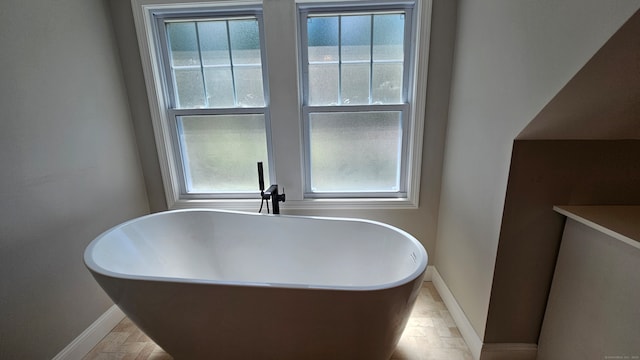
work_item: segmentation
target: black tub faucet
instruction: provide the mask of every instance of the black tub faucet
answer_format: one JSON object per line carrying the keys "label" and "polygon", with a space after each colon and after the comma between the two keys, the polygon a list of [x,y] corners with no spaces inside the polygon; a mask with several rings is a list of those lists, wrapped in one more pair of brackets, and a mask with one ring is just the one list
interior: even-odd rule
{"label": "black tub faucet", "polygon": [[262,161],[257,163],[258,170],[258,174],[259,186],[261,193],[261,198],[262,200],[260,208],[261,213],[263,203],[266,199],[267,203],[267,213],[269,213],[269,209],[268,200],[271,199],[272,201],[273,214],[280,214],[279,202],[285,202],[286,196],[284,192],[281,194],[278,193],[278,184],[272,184],[266,191],[264,184],[263,165]]}

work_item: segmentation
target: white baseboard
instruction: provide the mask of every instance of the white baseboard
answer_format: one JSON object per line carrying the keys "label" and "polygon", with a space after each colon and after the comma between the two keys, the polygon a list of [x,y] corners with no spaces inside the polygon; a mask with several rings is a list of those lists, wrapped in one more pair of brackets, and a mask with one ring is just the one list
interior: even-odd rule
{"label": "white baseboard", "polygon": [[425,274],[423,280],[425,282],[432,282],[433,277],[433,273],[435,269],[436,268],[432,265],[428,265],[426,269]]}
{"label": "white baseboard", "polygon": [[479,336],[475,331],[470,322],[435,267],[432,267],[431,276],[433,284],[443,301],[456,324],[472,355],[475,360],[480,359],[483,347],[482,339]]}
{"label": "white baseboard", "polygon": [[80,360],[87,354],[126,316],[116,305],[113,305],[77,337],[70,343],[59,353],[51,360]]}
{"label": "white baseboard", "polygon": [[432,281],[436,289],[440,295],[448,310],[454,320],[472,355],[475,360],[535,360],[537,356],[537,344],[503,343],[483,344],[481,337],[476,333],[467,317],[435,267],[431,266],[427,269],[428,276],[425,275],[425,281]]}

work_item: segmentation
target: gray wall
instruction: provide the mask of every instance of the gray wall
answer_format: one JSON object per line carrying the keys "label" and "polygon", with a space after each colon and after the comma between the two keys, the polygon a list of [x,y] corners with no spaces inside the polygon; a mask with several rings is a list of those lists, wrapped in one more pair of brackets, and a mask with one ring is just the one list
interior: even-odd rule
{"label": "gray wall", "polygon": [[45,359],[53,357],[111,306],[111,302],[97,285],[83,265],[82,254],[87,243],[101,232],[122,221],[148,212],[148,208],[125,91],[106,1],[95,0],[28,1],[3,0],[0,9],[0,128],[0,282],[0,359]]}
{"label": "gray wall", "polygon": [[465,313],[480,338],[484,338],[508,176],[513,140],[541,109],[605,42],[640,5],[639,0],[603,1],[599,0],[529,1],[496,0],[490,1],[461,0],[458,5],[458,25],[443,173],[437,234],[436,267]]}
{"label": "gray wall", "polygon": [[[411,233],[423,243],[432,258],[435,253],[435,242],[445,130],[448,111],[451,69],[453,61],[453,45],[455,37],[456,11],[456,1],[434,0],[433,4],[428,77],[427,101],[420,195],[419,208],[414,210],[334,210],[285,211],[287,214],[359,217],[382,221],[399,227]],[[146,96],[131,8],[128,3],[120,0],[111,0],[110,4],[127,85],[140,152],[152,211],[166,210],[166,206],[155,144],[152,137],[152,128]]]}
{"label": "gray wall", "polygon": [[130,1],[116,0],[108,0],[112,20],[126,87],[133,124],[135,131],[138,151],[142,160],[141,164],[145,182],[145,186],[149,201],[149,207],[152,212],[162,211],[167,209],[159,163],[157,157],[157,153],[145,82]]}

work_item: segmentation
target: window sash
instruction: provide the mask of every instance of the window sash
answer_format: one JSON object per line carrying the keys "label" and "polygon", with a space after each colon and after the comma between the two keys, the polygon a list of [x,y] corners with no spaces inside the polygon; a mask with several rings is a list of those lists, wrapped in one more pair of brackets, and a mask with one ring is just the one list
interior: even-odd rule
{"label": "window sash", "polygon": [[268,174],[265,174],[267,181],[274,178],[272,140],[270,122],[270,117],[268,108],[238,108],[236,109],[170,109],[167,111],[170,130],[168,134],[171,140],[171,146],[174,157],[174,166],[177,171],[178,177],[177,181],[179,196],[183,199],[209,199],[213,198],[226,199],[244,199],[255,198],[259,192],[256,179],[256,191],[236,191],[200,192],[189,189],[189,175],[185,161],[185,156],[180,137],[180,128],[179,117],[218,115],[262,115],[265,120],[265,129],[266,133]]}
{"label": "window sash", "polygon": [[[155,14],[155,30],[160,52],[165,83],[165,95],[169,100],[167,105],[169,109],[188,109],[184,107],[178,107],[176,82],[174,69],[197,69],[202,71],[203,83],[205,80],[204,69],[220,68],[220,65],[203,64],[201,57],[199,65],[188,66],[172,64],[170,48],[166,26],[168,23],[185,22],[246,20],[255,19],[258,24],[258,32],[259,36],[263,90],[265,108],[269,105],[268,78],[267,73],[263,17],[260,9],[253,7],[235,7],[222,10],[205,10],[201,11],[193,10],[189,12],[171,12],[165,13],[159,12]],[[232,71],[234,106],[228,108],[242,107],[237,103],[236,79],[233,68],[244,68],[257,67],[259,64],[234,64],[230,58],[230,64]],[[205,106],[191,109],[208,108],[223,109],[226,107],[213,107]],[[206,105],[210,102],[206,99],[206,85],[203,84]],[[230,54],[232,50],[230,45],[228,50]]]}
{"label": "window sash", "polygon": [[[333,4],[318,5],[310,4],[299,4],[300,59],[302,70],[301,86],[302,90],[302,106],[304,157],[304,197],[310,199],[337,198],[407,198],[409,175],[408,159],[411,134],[409,121],[412,109],[411,105],[412,101],[411,97],[413,86],[412,82],[414,61],[413,57],[414,49],[411,43],[413,31],[413,3],[393,4],[371,4],[355,7],[352,2],[349,6],[341,6]],[[309,65],[316,63],[308,59],[308,36],[307,19],[311,16],[335,16],[368,15],[373,14],[396,14],[401,13],[405,14],[403,52],[402,99],[401,103],[377,104],[371,104],[372,98],[372,81],[373,73],[371,69],[369,87],[369,104],[349,105],[310,105]],[[401,115],[401,128],[400,170],[399,189],[395,191],[369,191],[357,192],[347,191],[321,192],[312,190],[311,157],[311,142],[310,113],[349,112],[370,112],[374,111],[399,111]],[[360,62],[370,64],[372,68],[374,63],[398,63],[398,60],[384,61],[374,61],[373,57],[366,61],[344,61],[341,56],[334,62],[340,65]],[[342,93],[341,85],[338,85],[338,97]],[[342,75],[339,67],[338,76]],[[371,30],[371,38],[375,34]],[[342,37],[339,31],[338,38]],[[370,46],[373,47],[373,39]]]}
{"label": "window sash", "polygon": [[[165,112],[169,130],[167,135],[170,139],[170,150],[173,160],[173,171],[176,176],[177,194],[180,199],[190,200],[209,199],[246,199],[255,198],[259,191],[256,184],[256,191],[235,191],[197,192],[189,189],[190,178],[187,170],[186,157],[184,151],[186,144],[181,143],[179,118],[191,116],[224,115],[243,115],[258,114],[264,116],[265,124],[268,164],[273,164],[273,150],[270,120],[268,82],[263,20],[261,10],[254,6],[216,9],[180,11],[172,10],[154,12],[155,28],[155,36],[158,43],[158,54],[160,58],[166,106]],[[243,20],[254,19],[258,22],[258,30],[260,45],[261,64],[234,64],[230,59],[230,66],[238,68],[247,68],[261,66],[264,102],[265,106],[253,107],[247,107],[239,106],[236,97],[236,90],[234,84],[234,107],[178,107],[177,90],[174,69],[191,68],[201,70],[222,67],[218,65],[204,64],[200,58],[200,64],[192,66],[176,65],[172,64],[170,45],[168,39],[166,24],[176,22],[221,21]],[[272,180],[275,176],[273,166],[268,166],[269,172],[266,176]],[[203,84],[204,89],[206,97],[206,85]],[[232,50],[230,46],[228,50],[230,54]]]}
{"label": "window sash", "polygon": [[[340,106],[304,106],[302,115],[304,120],[303,128],[304,134],[304,153],[305,175],[304,197],[309,199],[318,198],[403,198],[407,197],[407,167],[408,141],[409,131],[408,119],[410,108],[408,104],[392,104],[394,105]],[[311,141],[310,114],[315,113],[342,113],[379,112],[400,112],[401,116],[401,141],[399,179],[399,190],[363,191],[312,191],[311,166]]]}

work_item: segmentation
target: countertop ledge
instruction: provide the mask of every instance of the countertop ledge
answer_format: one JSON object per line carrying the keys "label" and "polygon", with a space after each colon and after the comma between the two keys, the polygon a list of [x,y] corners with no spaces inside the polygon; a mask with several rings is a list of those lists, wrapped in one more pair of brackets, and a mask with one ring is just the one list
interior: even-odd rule
{"label": "countertop ledge", "polygon": [[554,206],[553,209],[557,212],[583,224],[602,232],[640,250],[640,205],[581,205],[579,206]]}

